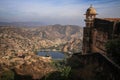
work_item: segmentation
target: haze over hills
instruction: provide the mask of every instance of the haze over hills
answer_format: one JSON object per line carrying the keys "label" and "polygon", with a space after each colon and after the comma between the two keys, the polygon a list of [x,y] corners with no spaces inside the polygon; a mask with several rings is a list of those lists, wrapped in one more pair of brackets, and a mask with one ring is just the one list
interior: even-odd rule
{"label": "haze over hills", "polygon": [[14,26],[19,27],[23,26],[26,27],[30,27],[35,26],[33,27],[38,26],[42,26],[47,25],[45,23],[41,22],[32,22],[28,21],[30,22],[0,22],[0,25],[3,26]]}

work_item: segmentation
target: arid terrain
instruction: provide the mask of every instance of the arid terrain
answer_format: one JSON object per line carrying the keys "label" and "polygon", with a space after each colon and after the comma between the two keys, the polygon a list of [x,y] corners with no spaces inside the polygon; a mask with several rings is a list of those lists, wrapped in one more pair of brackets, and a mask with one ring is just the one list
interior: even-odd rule
{"label": "arid terrain", "polygon": [[[15,74],[16,75],[23,75],[23,76],[23,80],[25,77],[24,75],[28,75],[29,76],[33,78],[31,79],[39,79],[49,73],[57,70],[52,66],[51,65],[52,60],[51,57],[46,57],[38,56],[37,57],[36,52],[43,49],[47,49],[65,52],[79,52],[81,51],[82,43],[82,31],[83,31],[81,27],[72,25],[64,25],[66,26],[58,25],[48,25],[50,26],[34,27],[23,27],[5,26],[1,26],[0,29],[0,68],[1,72],[0,74],[4,73],[4,71],[7,71],[12,70]],[[2,74],[1,77],[3,76]],[[21,77],[20,79],[22,79]]]}
{"label": "arid terrain", "polygon": [[[0,49],[0,53],[4,55],[5,54],[19,54],[33,52],[37,50],[48,48],[55,49],[55,48],[59,49],[59,50],[64,52],[65,49],[65,52],[70,51],[75,51],[75,49],[76,49],[80,48],[78,49],[80,50],[82,42],[82,28],[81,28],[77,26],[68,25],[64,26],[58,25],[49,25],[51,26],[36,27],[31,28],[21,27],[23,28],[19,27],[0,27],[0,44],[1,48]],[[76,52],[77,51],[78,51],[77,49]]]}

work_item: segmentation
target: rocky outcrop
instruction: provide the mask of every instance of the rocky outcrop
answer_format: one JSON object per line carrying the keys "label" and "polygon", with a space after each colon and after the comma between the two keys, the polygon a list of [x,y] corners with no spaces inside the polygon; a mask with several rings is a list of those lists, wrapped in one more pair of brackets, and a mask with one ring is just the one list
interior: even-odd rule
{"label": "rocky outcrop", "polygon": [[82,50],[81,51],[82,47],[82,44],[81,46],[82,40],[80,39],[73,39],[71,40],[65,44],[63,48],[63,52],[73,52],[71,53],[81,52]]}
{"label": "rocky outcrop", "polygon": [[[15,77],[17,78],[16,76],[19,76],[20,78],[19,80],[21,79],[28,75],[29,77],[30,75],[31,79],[39,79],[51,72],[55,71],[55,70],[51,65],[51,57],[44,57],[33,55],[28,55],[23,58],[16,56],[11,57],[7,56],[1,57],[0,63],[1,67],[1,70],[4,71],[7,69],[9,69],[13,70],[14,74],[15,73]],[[24,77],[22,77],[23,75]],[[16,78],[15,80],[17,80]]]}

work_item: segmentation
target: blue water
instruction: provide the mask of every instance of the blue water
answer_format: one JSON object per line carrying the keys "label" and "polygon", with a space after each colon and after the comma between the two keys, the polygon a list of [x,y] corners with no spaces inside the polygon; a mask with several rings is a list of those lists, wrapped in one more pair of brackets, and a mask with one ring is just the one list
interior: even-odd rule
{"label": "blue water", "polygon": [[65,58],[65,54],[62,52],[57,52],[51,51],[47,52],[43,51],[39,51],[38,54],[40,56],[47,56],[45,55],[53,57],[51,58],[54,59],[64,59]]}

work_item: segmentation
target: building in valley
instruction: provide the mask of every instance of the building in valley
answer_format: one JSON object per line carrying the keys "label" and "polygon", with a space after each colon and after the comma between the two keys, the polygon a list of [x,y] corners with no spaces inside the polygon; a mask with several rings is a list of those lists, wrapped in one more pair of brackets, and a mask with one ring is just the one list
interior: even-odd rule
{"label": "building in valley", "polygon": [[109,40],[117,38],[120,38],[120,18],[106,18],[100,19],[102,18],[96,18],[97,13],[95,9],[95,8],[92,7],[92,4],[87,10],[85,15],[86,17],[85,21],[86,25],[86,27],[84,27],[83,40],[83,54],[90,53],[98,52],[101,53],[106,54],[105,45],[105,43]]}

